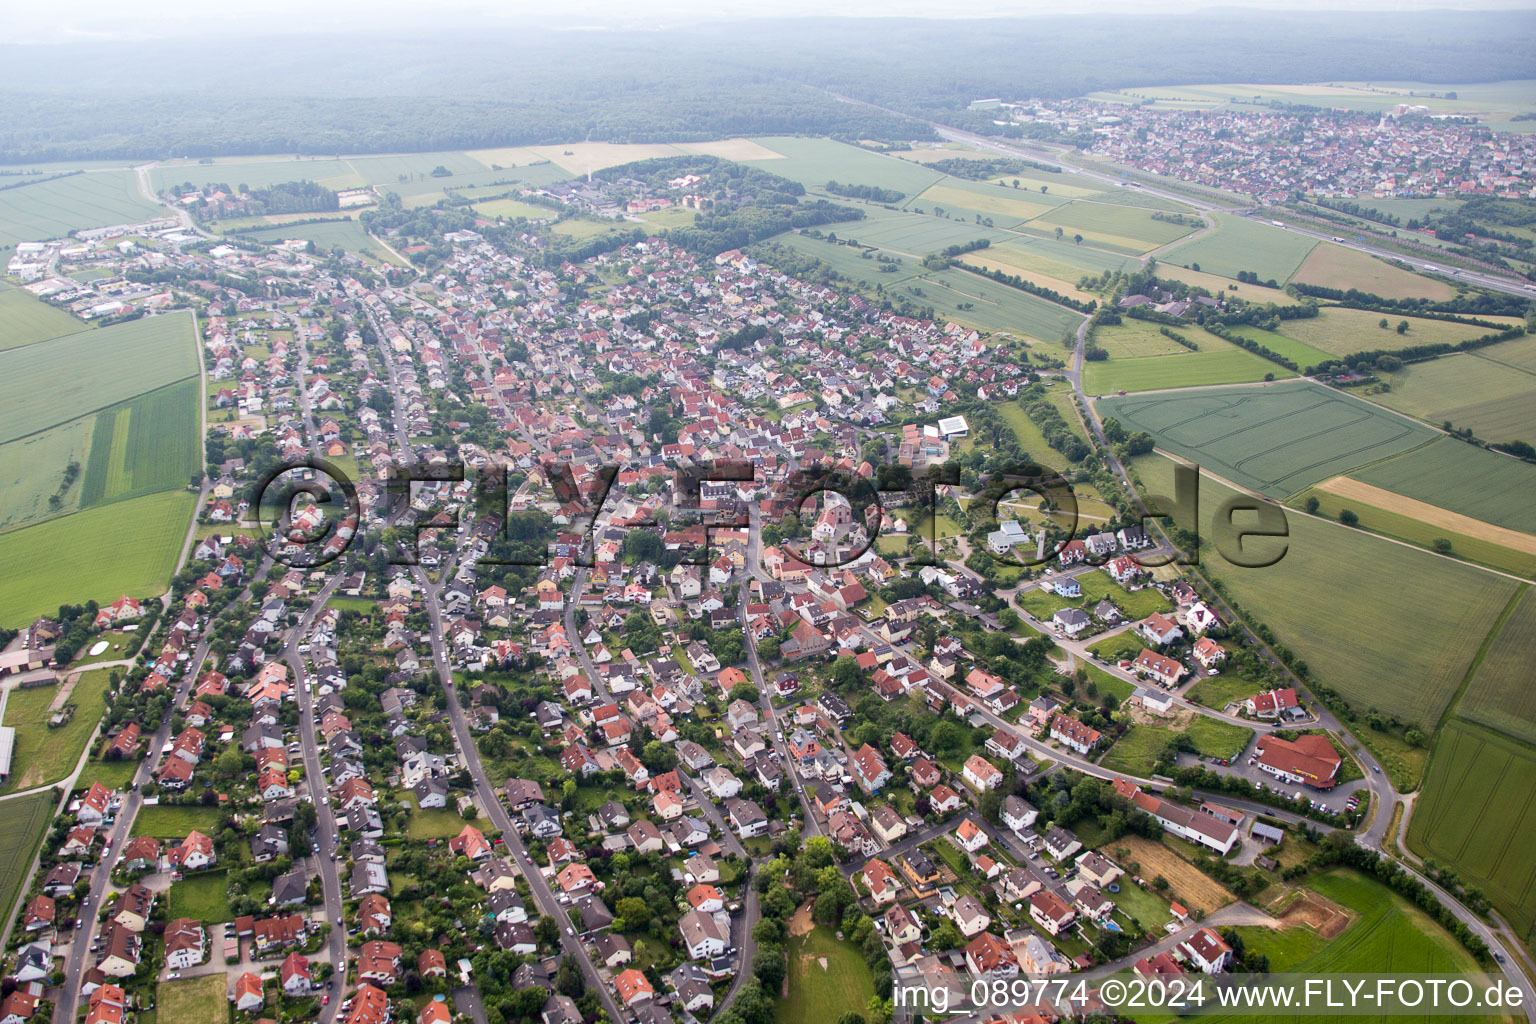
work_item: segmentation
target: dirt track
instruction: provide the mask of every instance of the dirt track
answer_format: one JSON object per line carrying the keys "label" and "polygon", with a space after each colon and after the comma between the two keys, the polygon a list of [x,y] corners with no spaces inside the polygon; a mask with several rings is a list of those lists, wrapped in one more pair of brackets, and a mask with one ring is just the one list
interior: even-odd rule
{"label": "dirt track", "polygon": [[1417,520],[1426,524],[1525,553],[1536,555],[1536,536],[1497,526],[1343,476],[1338,476],[1316,485],[1319,490]]}

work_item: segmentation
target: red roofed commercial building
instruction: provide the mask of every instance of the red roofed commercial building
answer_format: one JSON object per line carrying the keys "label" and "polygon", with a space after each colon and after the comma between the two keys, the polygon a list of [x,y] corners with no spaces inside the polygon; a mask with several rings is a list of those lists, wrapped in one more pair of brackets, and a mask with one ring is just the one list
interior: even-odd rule
{"label": "red roofed commercial building", "polygon": [[1283,781],[1294,784],[1303,784],[1319,790],[1329,790],[1335,786],[1342,759],[1329,739],[1324,735],[1304,734],[1291,741],[1271,735],[1260,736],[1255,747],[1256,764],[1259,768]]}
{"label": "red roofed commercial building", "polygon": [[1223,855],[1228,854],[1238,841],[1240,831],[1237,825],[1210,814],[1195,812],[1140,790],[1139,786],[1118,776],[1112,784],[1119,795],[1128,799],[1140,809],[1158,821],[1166,831],[1204,846]]}

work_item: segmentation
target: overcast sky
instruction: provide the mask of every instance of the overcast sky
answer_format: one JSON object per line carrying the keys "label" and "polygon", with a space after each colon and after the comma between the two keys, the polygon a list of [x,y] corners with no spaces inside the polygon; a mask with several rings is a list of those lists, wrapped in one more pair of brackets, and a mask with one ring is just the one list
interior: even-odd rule
{"label": "overcast sky", "polygon": [[[412,28],[427,23],[447,28],[458,22],[524,24],[534,21],[566,28],[668,28],[703,19],[776,16],[937,17],[961,18],[1131,11],[1194,13],[1196,7],[1186,0],[739,0],[558,0],[536,4],[518,0],[261,0],[189,3],[182,0],[57,0],[47,3],[0,0],[6,26],[4,42],[28,43],[179,36],[234,29],[271,33],[284,28],[304,32],[366,28],[381,30]],[[1486,10],[1532,9],[1536,0],[1227,0],[1197,6],[1277,10],[1384,11],[1415,9]]]}

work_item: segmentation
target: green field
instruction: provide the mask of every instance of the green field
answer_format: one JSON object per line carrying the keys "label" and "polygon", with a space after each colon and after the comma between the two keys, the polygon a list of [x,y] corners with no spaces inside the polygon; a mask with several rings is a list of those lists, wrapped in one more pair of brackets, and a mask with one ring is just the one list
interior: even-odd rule
{"label": "green field", "polygon": [[1436,542],[1442,539],[1451,541],[1454,557],[1526,577],[1536,577],[1536,554],[1480,537],[1430,524],[1420,519],[1317,488],[1313,488],[1290,499],[1286,504],[1299,509],[1310,496],[1319,499],[1317,514],[1334,519],[1346,508],[1357,515],[1360,528],[1400,539],[1432,551]]}
{"label": "green field", "polygon": [[1476,350],[1479,357],[1522,369],[1536,374],[1536,334],[1529,334],[1525,336]]}
{"label": "green field", "polygon": [[[1316,317],[1282,321],[1278,333],[1316,349],[1339,356],[1380,349],[1391,350],[1426,344],[1453,344],[1492,333],[1491,329],[1446,321],[1397,315],[1386,316],[1389,328],[1379,326],[1384,315],[1376,312],[1323,305]],[[1520,323],[1516,318],[1488,318],[1501,325],[1514,326]],[[1409,322],[1409,330],[1399,336],[1396,325],[1403,321]]]}
{"label": "green field", "polygon": [[50,707],[59,691],[53,686],[12,690],[7,701],[3,724],[17,728],[11,775],[0,788],[0,792],[10,792],[58,782],[72,774],[105,709],[105,697],[109,681],[107,670],[84,672],[67,701],[77,707],[67,725],[49,729]]}
{"label": "green field", "polygon": [[155,1024],[224,1024],[231,1018],[231,1006],[226,995],[228,980],[222,971],[217,974],[160,983],[156,988]]}
{"label": "green field", "polygon": [[93,783],[99,783],[111,789],[123,789],[131,783],[140,763],[135,760],[105,761],[92,757],[85,765],[76,781],[77,788],[88,788]]}
{"label": "green field", "polygon": [[1281,356],[1295,362],[1304,372],[1310,367],[1314,367],[1332,359],[1332,354],[1290,337],[1283,333],[1250,326],[1240,326],[1229,329],[1234,333],[1242,337],[1255,341]]}
{"label": "green field", "polygon": [[86,329],[85,323],[67,312],[34,297],[29,292],[0,283],[0,349],[14,348]]}
{"label": "green field", "polygon": [[1454,868],[1465,880],[1481,887],[1527,945],[1536,939],[1536,858],[1530,857],[1529,842],[1536,829],[1536,752],[1529,746],[1454,718],[1441,728],[1431,759],[1423,793],[1409,821],[1408,842],[1414,852]]}
{"label": "green field", "polygon": [[[1279,379],[1295,376],[1290,370],[1195,328],[1179,331],[1201,346],[1197,352],[1178,347],[1178,354],[1085,361],[1083,371],[1084,388],[1091,395],[1111,394],[1120,390],[1131,392],[1257,382],[1269,376]],[[1102,328],[1095,332],[1095,339],[1119,328]],[[1135,344],[1134,340],[1127,339],[1126,344]]]}
{"label": "green field", "polygon": [[787,996],[779,1001],[775,1013],[777,1024],[800,1024],[811,1021],[835,1021],[848,1012],[863,1014],[874,991],[870,971],[858,949],[850,942],[840,941],[826,928],[815,926],[809,933],[790,938],[787,943],[788,966]]}
{"label": "green field", "polygon": [[98,413],[93,431],[91,456],[83,479],[81,502],[83,508],[183,486],[201,468],[201,447],[198,432],[198,381],[190,379],[142,395],[123,405]]}
{"label": "green field", "polygon": [[[1271,971],[1312,975],[1359,972],[1410,974],[1476,972],[1478,965],[1450,934],[1411,903],[1376,880],[1354,871],[1337,869],[1309,879],[1306,887],[1347,910],[1354,918],[1341,934],[1330,940],[1303,924],[1281,929],[1239,927],[1247,950],[1268,957]],[[1211,1017],[1223,1021],[1253,1021],[1254,1015]],[[1294,1020],[1332,1020],[1337,1018],[1318,1015]],[[1401,1020],[1400,1016],[1374,1019]]]}
{"label": "green field", "polygon": [[1302,263],[1316,243],[1314,239],[1250,219],[1228,214],[1215,214],[1218,228],[1166,253],[1165,261],[1187,266],[1198,264],[1200,270],[1234,278],[1238,272],[1246,270],[1255,272],[1261,281],[1275,280],[1283,285]]}
{"label": "green field", "polygon": [[1115,416],[1129,430],[1147,430],[1160,447],[1196,463],[1229,481],[1280,499],[1314,483],[1417,447],[1434,436],[1428,428],[1311,382],[1289,382],[1266,387],[1222,389],[1188,393],[1104,399],[1096,404],[1101,417]]}
{"label": "green field", "polygon": [[[66,469],[72,462],[83,468],[89,464],[95,416],[88,415],[0,445],[0,488],[6,496],[0,512],[0,530],[8,530],[79,509],[84,472],[78,468],[73,482],[65,485]],[[61,499],[56,506],[51,500],[56,493]]]}
{"label": "green field", "polygon": [[1083,274],[1099,275],[1105,270],[1115,271],[1127,268],[1135,261],[1130,257],[1076,244],[1069,237],[1059,242],[1052,236],[1011,235],[1002,243],[995,243],[981,254],[1024,271],[1034,271],[1075,284]]}
{"label": "green field", "polygon": [[19,241],[39,241],[63,237],[73,230],[139,222],[155,218],[165,213],[161,207],[144,199],[139,192],[134,172],[126,169],[109,169],[82,173],[7,189],[0,191],[0,249],[12,247]]}
{"label": "green field", "polygon": [[1138,255],[1181,238],[1202,226],[1198,217],[1186,217],[1183,225],[1172,221],[1153,219],[1153,210],[1086,200],[1072,202],[1042,216],[1030,223],[1029,228],[1053,231],[1060,226],[1068,238],[1079,232],[1084,236],[1086,244],[1093,244]]}
{"label": "green field", "polygon": [[290,239],[302,239],[313,242],[320,251],[338,248],[378,261],[399,264],[400,262],[370,236],[357,221],[347,218],[300,225],[283,225],[242,233],[241,237],[249,238],[271,244]]}
{"label": "green field", "polygon": [[[1433,726],[1444,712],[1487,633],[1518,584],[1477,568],[1310,517],[1291,516],[1285,556],[1266,568],[1236,568],[1212,550],[1202,558],[1203,571],[1222,582],[1248,615],[1271,627],[1280,641],[1307,663],[1315,680],[1332,688],[1362,712],[1373,707],[1424,726]],[[1155,455],[1133,460],[1134,470],[1151,493],[1173,494],[1171,461]],[[1200,483],[1200,529],[1209,537],[1211,515],[1234,492],[1205,476]]]}
{"label": "green field", "polygon": [[134,320],[98,330],[80,332],[57,339],[0,352],[0,442],[11,441],[197,374],[197,361],[194,317],[186,311]]}
{"label": "green field", "polygon": [[227,896],[227,875],[225,869],[206,872],[196,873],[179,881],[173,882],[169,890],[167,917],[172,920],[184,917],[194,918],[207,924],[219,923],[233,919]]}
{"label": "green field", "polygon": [[1518,369],[1469,353],[1461,353],[1406,366],[1400,371],[1386,375],[1391,390],[1369,395],[1370,400],[1425,420],[1437,427],[1447,421],[1457,428],[1470,428],[1477,436],[1498,442],[1517,440],[1536,441],[1536,372]]}
{"label": "green field", "polygon": [[106,603],[125,593],[146,597],[164,591],[177,561],[194,511],[195,496],[185,491],[169,491],[86,510],[0,535],[0,565],[6,565],[6,585],[0,589],[0,626],[18,628],[39,615],[54,613],[61,604],[94,599]]}
{"label": "green field", "polygon": [[0,830],[0,916],[0,925],[8,922],[31,871],[33,859],[44,838],[59,800],[59,792],[50,789],[5,802],[6,827]]}
{"label": "green field", "polygon": [[1456,709],[1458,715],[1529,743],[1536,744],[1536,704],[1532,700],[1531,688],[1532,678],[1531,658],[1536,649],[1536,597],[1528,588],[1491,643]]}
{"label": "green field", "polygon": [[1447,437],[1439,437],[1428,445],[1350,474],[1361,481],[1504,527],[1536,534],[1536,505],[1530,498],[1536,491],[1536,466]]}
{"label": "green field", "polygon": [[[531,219],[551,219],[556,215],[556,211],[512,198],[500,198],[477,203],[473,206],[477,213],[487,217],[504,217],[510,219],[521,217]],[[691,223],[693,212],[688,210],[688,219]]]}
{"label": "green field", "polygon": [[[446,808],[414,809],[407,820],[406,831],[408,836],[413,839],[447,839],[457,835],[467,824],[473,824],[485,831],[492,827],[487,819],[469,820],[462,819],[457,811]],[[414,804],[414,797],[409,802]]]}
{"label": "green field", "polygon": [[975,182],[950,177],[945,179],[912,198],[905,204],[906,208],[931,213],[942,212],[961,220],[974,220],[975,215],[980,214],[984,220],[990,218],[999,226],[1014,228],[1031,219],[1050,212],[1070,201],[1067,197],[1040,193],[1037,188],[1033,190],[1002,188],[994,184]]}
{"label": "green field", "polygon": [[866,184],[899,191],[914,197],[945,176],[941,173],[922,166],[824,138],[780,137],[764,137],[753,140],[784,158],[777,159],[746,160],[742,162],[815,188],[834,180],[847,184]]}
{"label": "green field", "polygon": [[220,809],[193,804],[177,805],[162,804],[141,807],[134,821],[132,835],[148,835],[163,840],[182,840],[193,830],[212,836],[217,832],[220,816]]}

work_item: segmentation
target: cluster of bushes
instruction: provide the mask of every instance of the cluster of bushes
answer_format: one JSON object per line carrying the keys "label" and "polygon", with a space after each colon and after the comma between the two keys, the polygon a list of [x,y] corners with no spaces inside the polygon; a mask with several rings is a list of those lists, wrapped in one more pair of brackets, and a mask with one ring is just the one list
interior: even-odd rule
{"label": "cluster of bushes", "polygon": [[1042,395],[1037,393],[1035,397],[1027,399],[1021,397],[1020,404],[1028,416],[1040,429],[1048,445],[1073,463],[1081,462],[1090,452],[1089,446],[1073,432],[1059,411]]}
{"label": "cluster of bushes", "polygon": [[[1299,294],[1337,302],[1348,307],[1409,314],[1422,317],[1432,313],[1460,315],[1509,316],[1526,316],[1531,301],[1521,296],[1498,293],[1477,292],[1458,295],[1448,300],[1432,300],[1424,298],[1388,298],[1353,288],[1345,290],[1312,284],[1292,283],[1289,287]],[[1502,325],[1489,321],[1458,320],[1475,326],[1498,327]]]}
{"label": "cluster of bushes", "polygon": [[1192,351],[1198,351],[1199,347],[1196,342],[1166,326],[1160,327],[1160,333],[1174,341],[1178,344]]}
{"label": "cluster of bushes", "polygon": [[1221,324],[1213,322],[1205,325],[1205,329],[1231,343],[1295,372],[1299,372],[1300,368],[1295,361],[1271,349],[1259,342],[1241,335]]}
{"label": "cluster of bushes", "polygon": [[905,193],[896,190],[881,188],[877,186],[854,184],[843,184],[830,179],[825,186],[826,191],[848,198],[861,199],[881,203],[896,203],[905,198]]}

